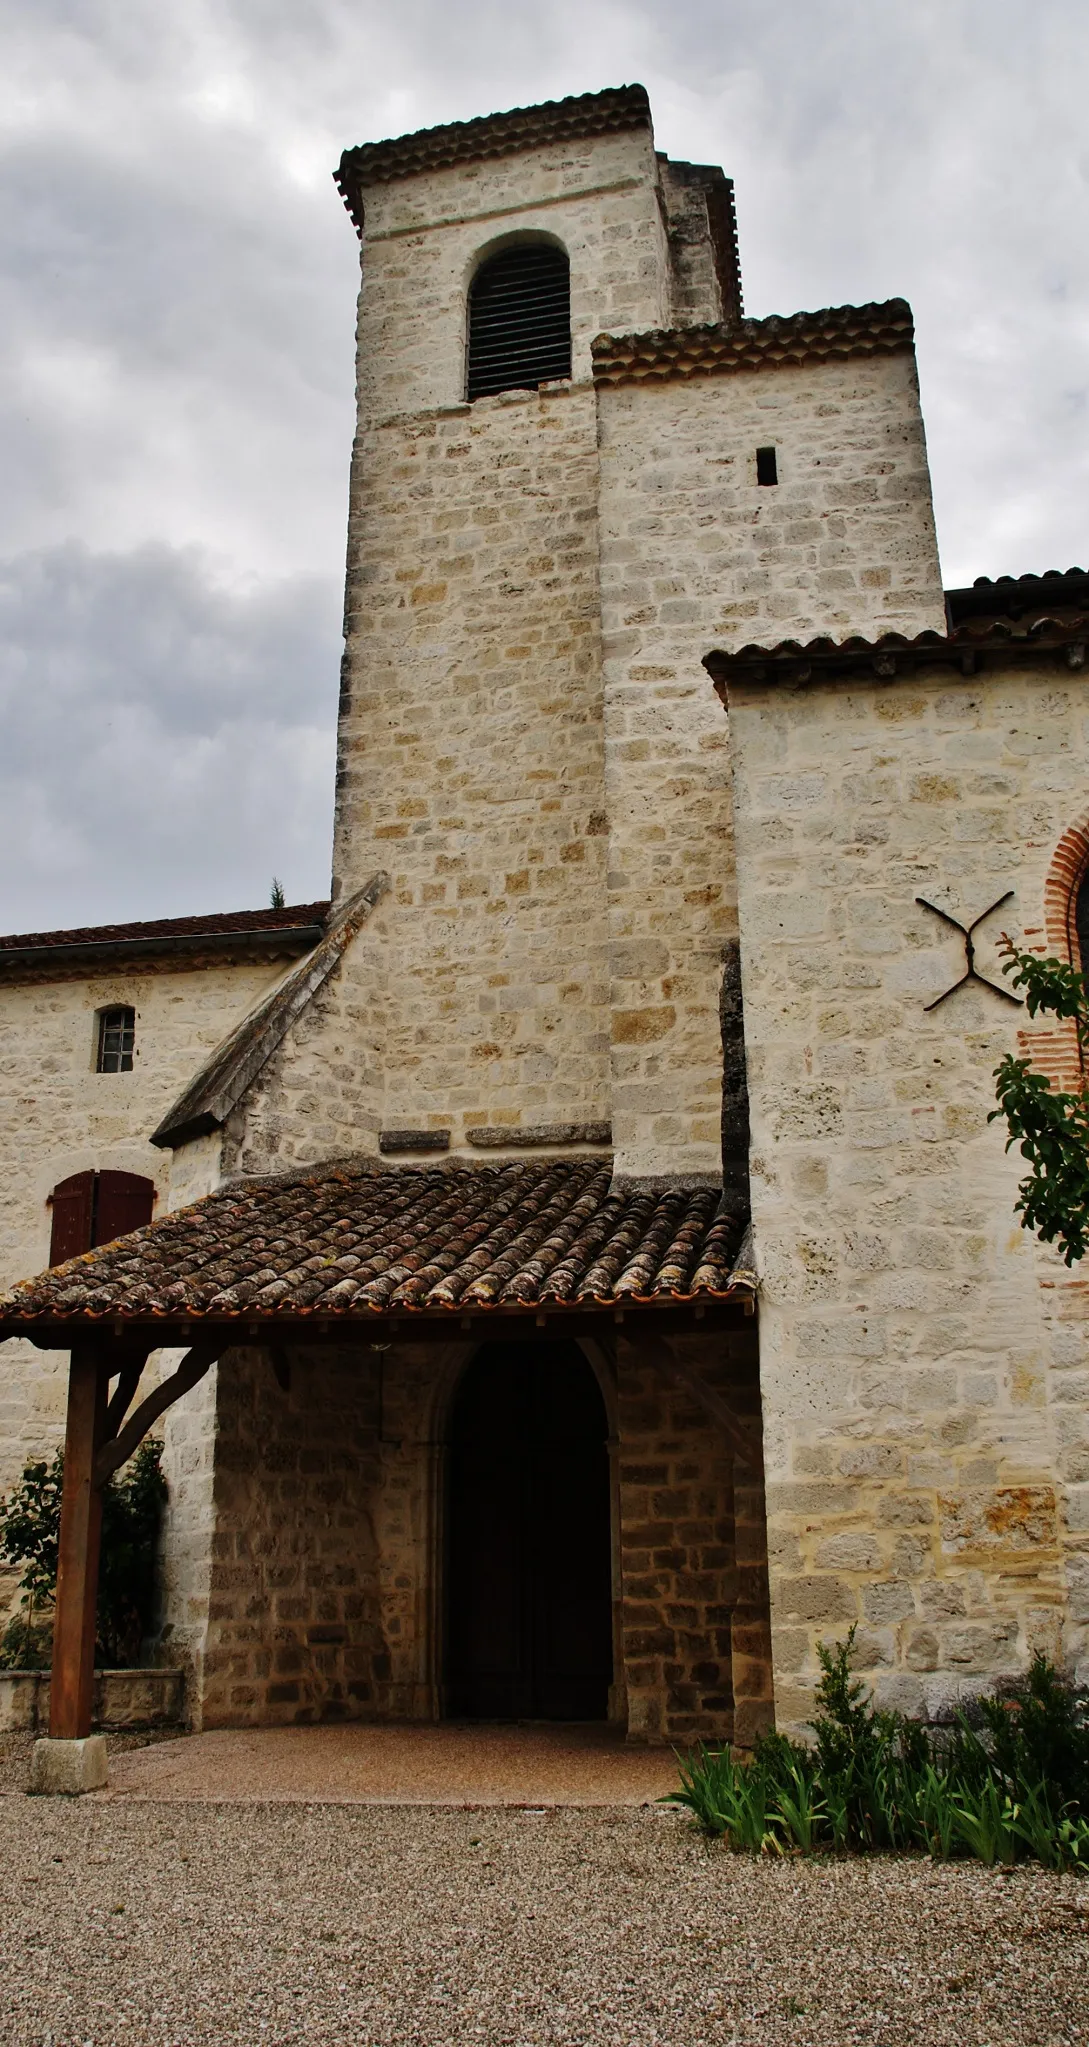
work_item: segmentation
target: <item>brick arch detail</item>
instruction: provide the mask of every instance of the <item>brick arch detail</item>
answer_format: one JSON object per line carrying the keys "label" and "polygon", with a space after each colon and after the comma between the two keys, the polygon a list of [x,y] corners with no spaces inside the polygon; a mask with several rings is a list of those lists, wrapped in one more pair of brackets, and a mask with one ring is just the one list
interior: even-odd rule
{"label": "brick arch detail", "polygon": [[[1025,931],[1025,945],[1081,968],[1075,928],[1076,901],[1081,883],[1089,867],[1089,812],[1082,821],[1068,828],[1057,843],[1045,882],[1042,942],[1032,946],[1032,940],[1040,937],[1039,931]],[[1018,1034],[1020,1053],[1031,1057],[1036,1068],[1045,1073],[1055,1088],[1074,1091],[1086,1085],[1086,1077],[1073,1024],[1058,1021],[1024,1027]]]}
{"label": "brick arch detail", "polygon": [[1053,856],[1044,889],[1044,949],[1047,954],[1059,957],[1069,963],[1079,965],[1075,936],[1075,913],[1078,890],[1089,865],[1089,814],[1084,821],[1069,828],[1060,839]]}

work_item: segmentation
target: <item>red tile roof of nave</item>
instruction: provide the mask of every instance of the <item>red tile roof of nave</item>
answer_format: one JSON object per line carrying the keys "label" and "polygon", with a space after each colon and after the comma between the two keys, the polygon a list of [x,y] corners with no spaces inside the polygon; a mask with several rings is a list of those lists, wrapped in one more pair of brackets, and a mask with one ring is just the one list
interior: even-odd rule
{"label": "red tile roof of nave", "polygon": [[180,917],[30,933],[0,935],[0,951],[32,948],[54,948],[71,945],[126,943],[195,936],[199,937],[285,930],[323,924],[330,906],[327,900],[275,909],[263,909]]}

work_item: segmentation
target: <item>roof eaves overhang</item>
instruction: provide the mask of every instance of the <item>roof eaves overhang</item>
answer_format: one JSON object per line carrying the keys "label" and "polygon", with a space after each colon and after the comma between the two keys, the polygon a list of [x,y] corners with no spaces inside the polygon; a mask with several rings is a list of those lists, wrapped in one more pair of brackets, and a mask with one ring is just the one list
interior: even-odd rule
{"label": "roof eaves overhang", "polygon": [[553,1334],[594,1334],[623,1326],[626,1333],[705,1332],[734,1327],[755,1313],[757,1287],[745,1280],[722,1292],[663,1300],[627,1296],[620,1300],[483,1305],[475,1302],[469,1308],[372,1310],[341,1315],[292,1311],[262,1317],[200,1313],[120,1316],[114,1311],[65,1317],[17,1317],[0,1320],[0,1343],[22,1338],[45,1350],[65,1350],[82,1343],[146,1345],[153,1338],[155,1348],[171,1348],[203,1340],[242,1345],[327,1344],[477,1340],[517,1327],[524,1332],[546,1328]]}
{"label": "roof eaves overhang", "polygon": [[423,173],[517,153],[558,142],[651,125],[651,108],[645,87],[633,84],[409,133],[404,136],[345,149],[333,177],[361,241],[365,230],[364,194],[368,188]]}
{"label": "roof eaves overhang", "polygon": [[946,635],[929,630],[911,637],[893,632],[872,640],[857,635],[839,643],[822,636],[805,643],[789,640],[770,647],[747,645],[736,651],[712,650],[702,660],[725,706],[732,688],[799,687],[842,680],[889,682],[934,667],[952,668],[969,679],[988,667],[1006,668],[1018,664],[1043,662],[1074,672],[1084,669],[1089,638],[1089,615],[1066,620],[1040,618],[1024,630],[1002,621],[978,626],[965,625]]}
{"label": "roof eaves overhang", "polygon": [[74,971],[133,964],[143,960],[154,963],[208,956],[239,958],[293,956],[313,950],[323,938],[323,928],[319,923],[241,932],[214,932],[118,940],[88,941],[51,945],[31,945],[0,948],[0,980],[21,978],[28,969],[48,978],[51,974],[68,975]]}
{"label": "roof eaves overhang", "polygon": [[914,321],[907,301],[896,299],[859,306],[849,305],[784,316],[731,320],[716,324],[598,336],[592,342],[593,377],[597,387],[777,369],[913,351]]}

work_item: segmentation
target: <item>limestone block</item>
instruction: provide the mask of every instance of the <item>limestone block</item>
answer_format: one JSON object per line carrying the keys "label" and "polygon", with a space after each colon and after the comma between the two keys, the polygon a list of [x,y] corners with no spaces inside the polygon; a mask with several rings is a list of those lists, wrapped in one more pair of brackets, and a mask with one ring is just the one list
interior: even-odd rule
{"label": "limestone block", "polygon": [[104,1788],[107,1782],[107,1755],[105,1738],[101,1735],[92,1735],[82,1739],[69,1740],[41,1738],[35,1742],[32,1754],[30,1791],[40,1795],[78,1795]]}
{"label": "limestone block", "polygon": [[34,1671],[0,1671],[0,1733],[34,1731],[39,1724],[39,1694],[42,1673]]}

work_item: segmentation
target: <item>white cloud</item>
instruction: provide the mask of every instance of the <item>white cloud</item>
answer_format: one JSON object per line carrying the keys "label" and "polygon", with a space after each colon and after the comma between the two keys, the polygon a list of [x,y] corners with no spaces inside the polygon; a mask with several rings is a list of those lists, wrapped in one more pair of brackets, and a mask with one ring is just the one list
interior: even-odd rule
{"label": "white cloud", "polygon": [[[327,884],[337,617],[350,441],[356,243],[330,178],[343,146],[416,127],[639,78],[650,88],[660,148],[723,165],[736,181],[747,305],[756,314],[902,294],[912,299],[946,580],[1086,560],[1089,261],[1085,222],[1089,161],[1083,119],[1089,64],[1080,0],[914,0],[909,8],[851,0],[681,0],[674,6],[510,0],[402,0],[398,10],[353,0],[179,0],[173,8],[120,8],[111,0],[8,0],[0,153],[0,546],[19,619],[5,670],[0,922],[25,926],[262,900],[270,866],[290,867],[268,830],[274,812],[298,857],[296,893],[316,893]],[[116,792],[122,760],[145,787],[160,781],[169,803]],[[28,645],[36,662],[30,723],[17,697]],[[109,605],[134,606],[135,638],[114,632]],[[226,711],[208,680],[218,659],[232,677]],[[292,660],[282,659],[270,620],[287,621]],[[96,743],[93,712],[112,723],[110,747]],[[61,728],[70,716],[83,738],[74,749]]]}

